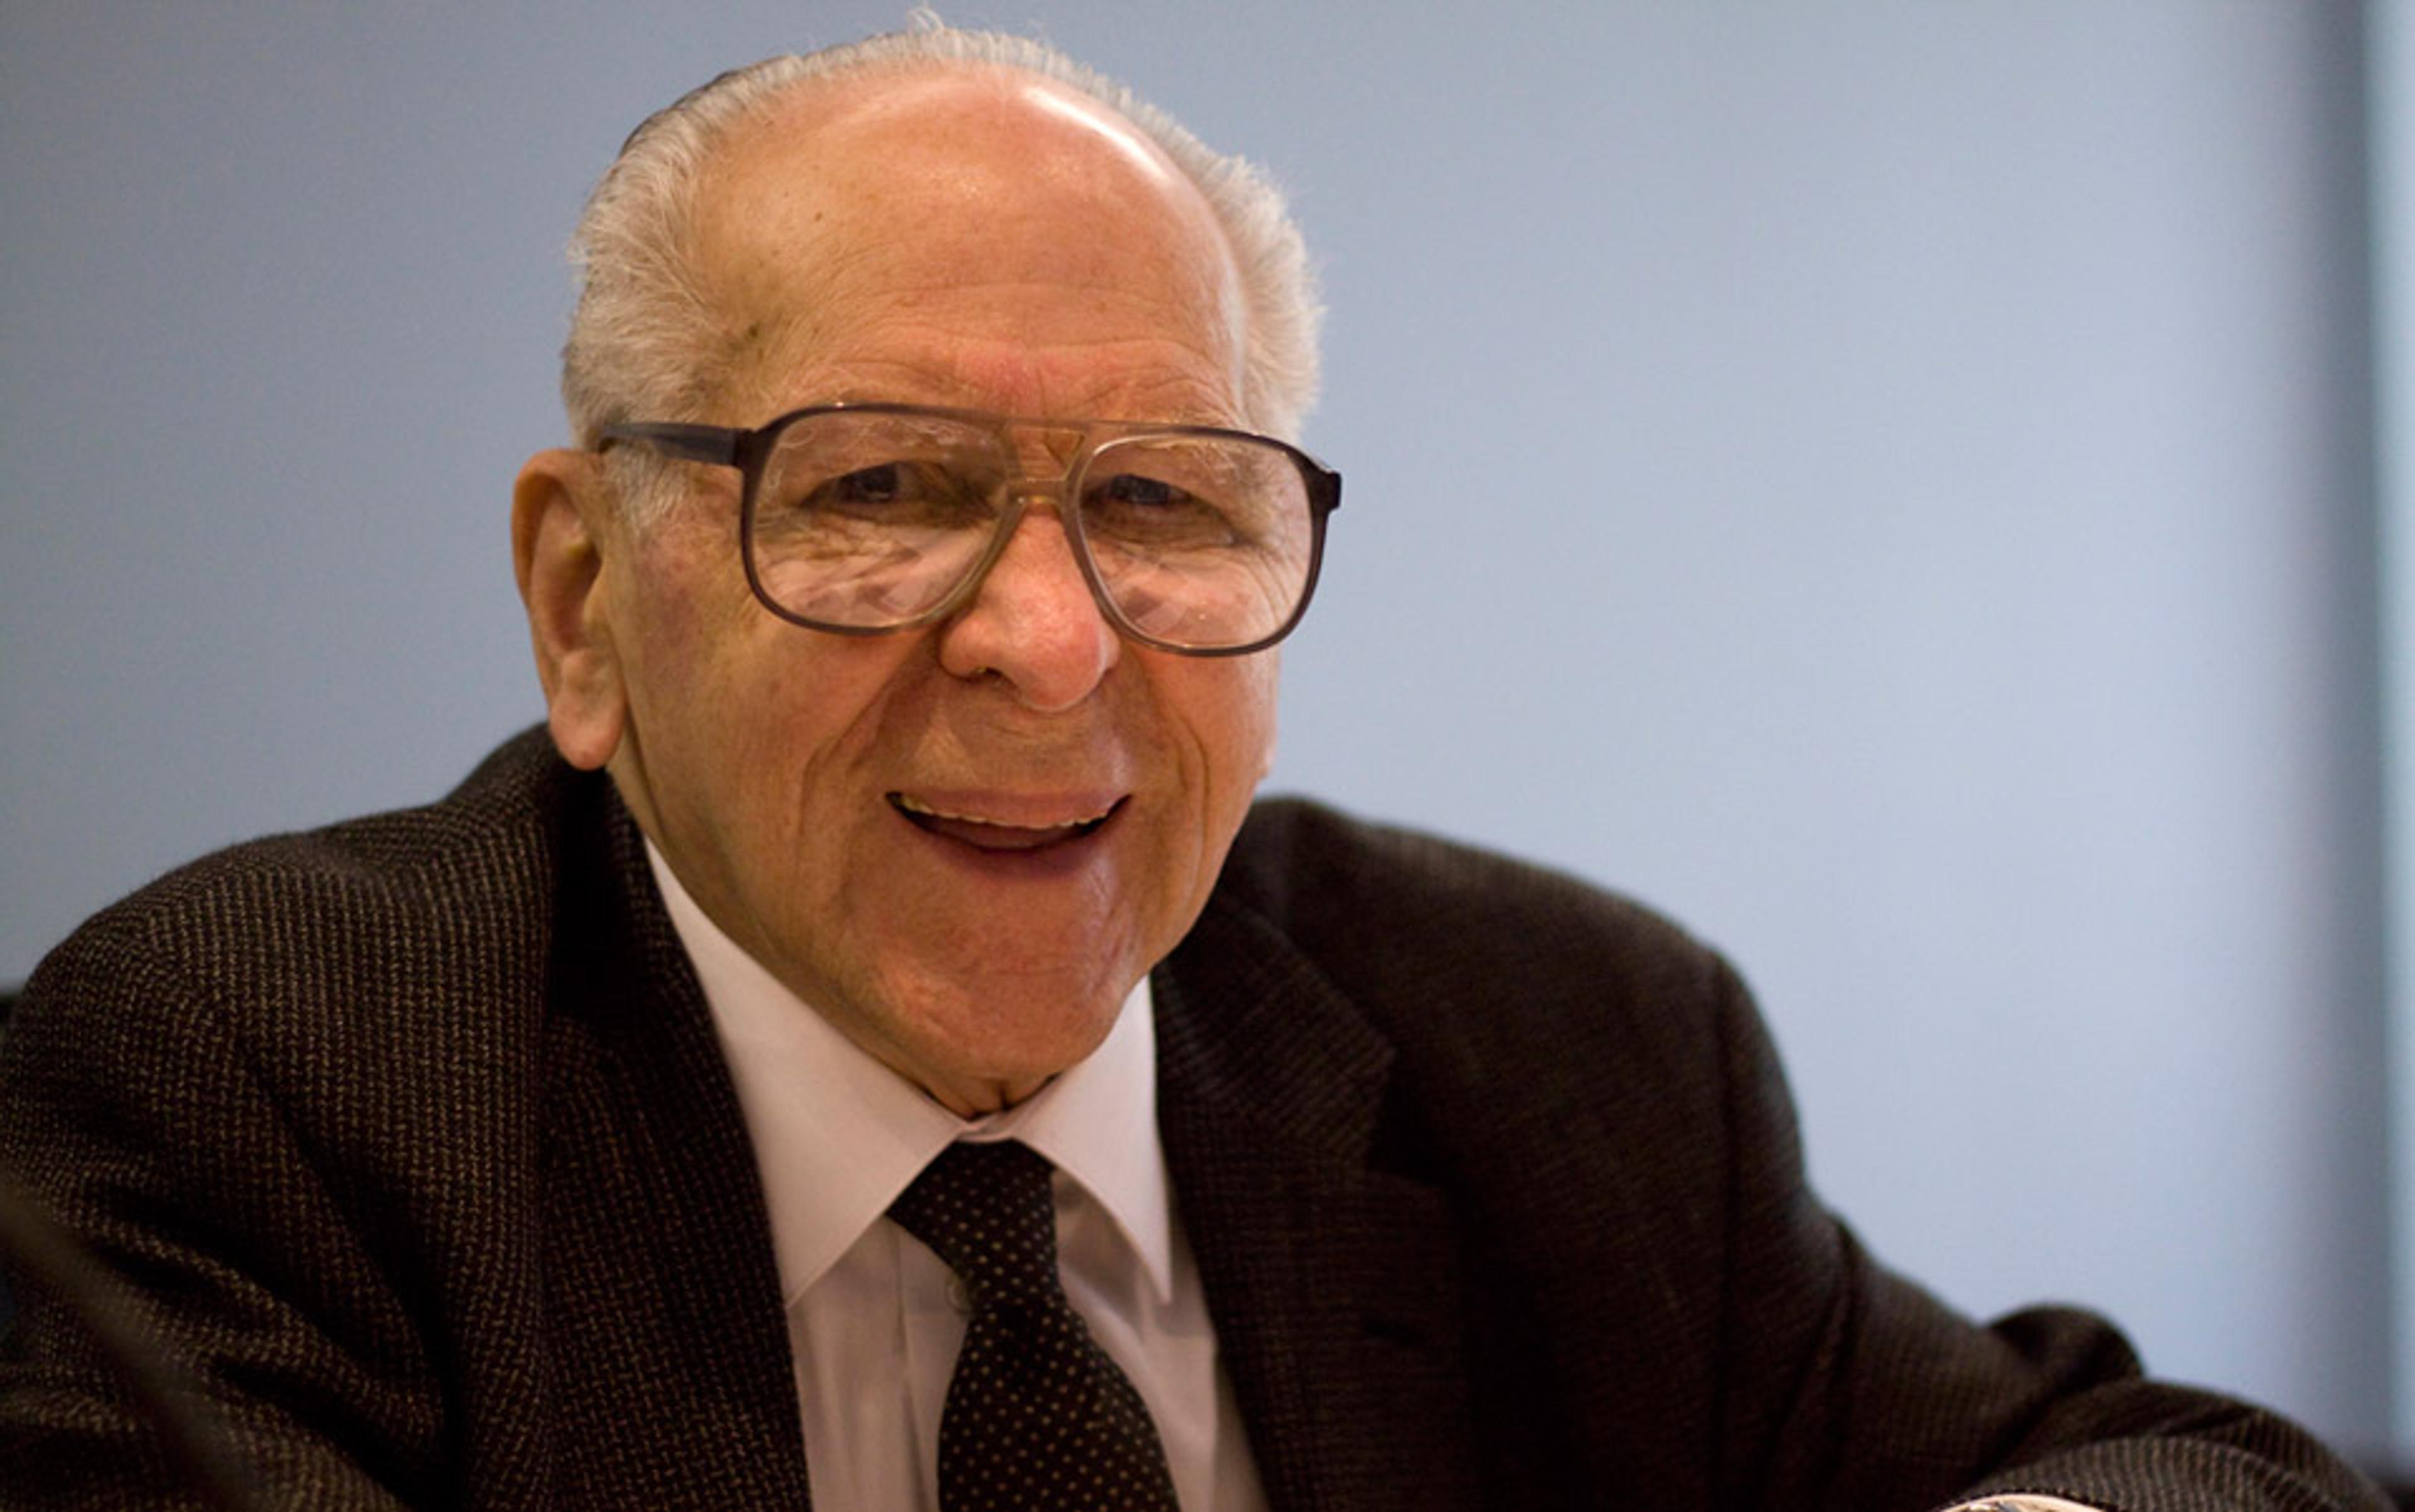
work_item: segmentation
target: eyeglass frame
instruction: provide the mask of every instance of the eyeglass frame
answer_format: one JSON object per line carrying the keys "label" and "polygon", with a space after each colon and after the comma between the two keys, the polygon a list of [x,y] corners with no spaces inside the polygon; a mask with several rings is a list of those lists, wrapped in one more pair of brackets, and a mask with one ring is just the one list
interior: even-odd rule
{"label": "eyeglass frame", "polygon": [[[1328,517],[1341,506],[1341,474],[1305,451],[1278,439],[1230,427],[1175,423],[1019,417],[983,411],[893,402],[835,402],[801,407],[751,428],[681,422],[621,422],[600,427],[598,453],[616,441],[645,444],[666,457],[736,468],[742,475],[739,528],[742,562],[752,594],[763,607],[783,621],[819,632],[860,636],[888,635],[941,621],[976,595],[1022,521],[1035,487],[1050,480],[1019,474],[980,558],[938,603],[905,621],[877,627],[816,621],[783,606],[766,589],[756,563],[754,518],[765,466],[782,431],[824,413],[884,414],[961,421],[1002,437],[1017,427],[1079,434],[1063,470],[1050,485],[1077,566],[1095,604],[1111,627],[1127,638],[1170,653],[1202,657],[1239,656],[1266,650],[1284,639],[1302,620],[1319,581]],[[1268,635],[1233,647],[1196,647],[1168,641],[1141,631],[1120,609],[1100,576],[1077,508],[1067,508],[1066,498],[1103,445],[1162,437],[1238,440],[1271,447],[1288,456],[1305,481],[1312,526],[1309,558],[1298,598],[1286,618]]]}

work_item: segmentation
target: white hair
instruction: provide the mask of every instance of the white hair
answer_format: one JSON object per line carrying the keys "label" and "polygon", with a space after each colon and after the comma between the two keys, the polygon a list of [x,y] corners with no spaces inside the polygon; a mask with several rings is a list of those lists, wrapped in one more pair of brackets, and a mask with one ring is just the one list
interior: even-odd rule
{"label": "white hair", "polygon": [[[592,449],[604,426],[624,420],[699,420],[732,373],[742,313],[715,308],[692,259],[698,184],[715,151],[735,127],[768,115],[790,92],[813,80],[872,71],[906,72],[938,64],[986,66],[1035,74],[1102,103],[1158,145],[1205,197],[1227,242],[1240,278],[1246,326],[1242,405],[1248,425],[1293,442],[1317,393],[1320,308],[1303,241],[1276,187],[1250,161],[1215,153],[1169,116],[1095,71],[1028,37],[947,28],[919,10],[912,29],[806,54],[776,56],[722,75],[651,116],[635,130],[590,197],[571,246],[581,289],[563,353],[562,396],[577,442]],[[641,473],[623,478],[623,494],[641,516],[657,514],[665,491],[647,483],[659,471],[638,462]]]}

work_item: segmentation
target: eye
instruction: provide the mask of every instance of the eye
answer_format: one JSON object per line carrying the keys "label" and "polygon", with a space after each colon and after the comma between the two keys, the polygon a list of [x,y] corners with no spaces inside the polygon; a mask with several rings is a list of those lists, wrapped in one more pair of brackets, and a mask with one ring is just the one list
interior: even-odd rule
{"label": "eye", "polygon": [[922,470],[896,461],[861,469],[833,478],[816,490],[816,502],[826,505],[857,507],[889,505],[927,496],[929,489]]}
{"label": "eye", "polygon": [[824,522],[848,520],[887,527],[950,528],[984,521],[991,513],[976,483],[954,473],[943,463],[903,458],[857,467],[816,478],[792,474],[781,480],[783,492],[774,496],[780,514]]}
{"label": "eye", "polygon": [[1122,472],[1106,479],[1096,492],[1101,502],[1144,508],[1165,508],[1192,502],[1188,491],[1164,480]]}
{"label": "eye", "polygon": [[1171,552],[1228,549],[1241,541],[1238,527],[1226,509],[1213,499],[1167,477],[1127,472],[1093,479],[1084,489],[1083,506],[1085,525],[1096,547],[1161,555]]}

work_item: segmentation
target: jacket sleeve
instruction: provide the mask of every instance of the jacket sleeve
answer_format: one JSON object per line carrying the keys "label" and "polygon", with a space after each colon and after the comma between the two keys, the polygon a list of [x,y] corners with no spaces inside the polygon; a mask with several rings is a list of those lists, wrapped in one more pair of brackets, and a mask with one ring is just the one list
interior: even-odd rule
{"label": "jacket sleeve", "polygon": [[[180,972],[136,919],[122,914],[97,921],[43,964],[0,1040],[0,1164],[75,1242],[104,1282],[142,1301],[121,1301],[122,1319],[162,1366],[190,1382],[186,1406],[213,1428],[240,1475],[285,1505],[363,1509],[437,1504],[442,1422],[420,1335],[400,1295],[371,1261],[358,1231],[359,1202],[315,1160],[308,1130],[279,1110],[201,972]],[[211,1506],[162,1452],[159,1423],[133,1402],[89,1326],[58,1298],[17,1278],[18,1317],[0,1356],[0,1504],[13,1509]]]}
{"label": "jacket sleeve", "polygon": [[2018,1491],[2057,1496],[2114,1512],[2386,1510],[2382,1495],[2293,1424],[2248,1405],[2144,1378],[2129,1345],[2102,1319],[2066,1308],[2026,1310],[1979,1327],[1872,1260],[1805,1183],[1791,1101],[1760,1019],[1735,976],[1721,964],[1715,974],[1725,1092],[1729,1187],[1726,1295],[1727,1393],[1720,1461],[1731,1469],[1723,1505],[1827,1509],[1917,1508]]}

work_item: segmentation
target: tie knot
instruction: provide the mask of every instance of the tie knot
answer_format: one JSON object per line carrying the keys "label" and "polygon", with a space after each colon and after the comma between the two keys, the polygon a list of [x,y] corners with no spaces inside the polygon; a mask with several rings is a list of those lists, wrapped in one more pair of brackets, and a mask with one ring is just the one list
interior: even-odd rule
{"label": "tie knot", "polygon": [[890,1216],[939,1256],[963,1280],[978,1311],[1004,1304],[1042,1302],[1059,1295],[1050,1162],[1021,1143],[1008,1140],[983,1143],[957,1141],[938,1156],[890,1206]]}

